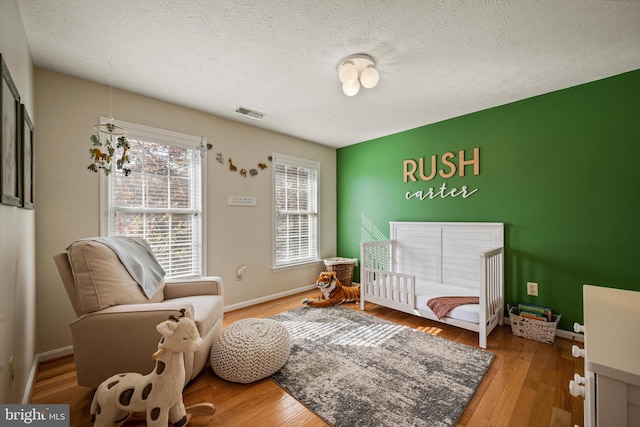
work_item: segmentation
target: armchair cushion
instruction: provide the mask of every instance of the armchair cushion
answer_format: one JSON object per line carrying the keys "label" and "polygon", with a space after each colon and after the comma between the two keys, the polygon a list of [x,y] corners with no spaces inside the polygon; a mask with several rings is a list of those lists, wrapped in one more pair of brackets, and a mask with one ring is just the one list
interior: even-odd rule
{"label": "armchair cushion", "polygon": [[172,303],[181,303],[192,306],[193,315],[193,319],[201,336],[205,336],[215,323],[221,316],[224,310],[224,302],[222,297],[217,295],[196,295],[194,296],[178,298],[169,300],[165,300],[163,304]]}
{"label": "armchair cushion", "polygon": [[152,298],[147,298],[136,282],[131,276],[114,251],[104,244],[89,240],[82,240],[74,243],[68,248],[67,253],[76,286],[78,304],[84,314],[100,310],[114,305],[159,302],[164,301],[164,279],[158,286]]}

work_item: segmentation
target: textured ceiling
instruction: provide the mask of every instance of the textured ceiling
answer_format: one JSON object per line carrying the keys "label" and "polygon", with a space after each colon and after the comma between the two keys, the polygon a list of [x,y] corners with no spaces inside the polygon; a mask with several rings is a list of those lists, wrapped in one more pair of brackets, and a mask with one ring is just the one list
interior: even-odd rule
{"label": "textured ceiling", "polygon": [[[110,0],[18,0],[35,65],[130,91],[326,145],[340,147],[640,68],[640,1],[582,0],[253,0]],[[375,89],[363,90],[352,99],[343,95],[337,77],[337,64],[345,56],[363,52],[375,58],[381,81]],[[237,115],[234,111],[240,105],[266,114],[260,122]],[[112,111],[117,118],[117,98]]]}

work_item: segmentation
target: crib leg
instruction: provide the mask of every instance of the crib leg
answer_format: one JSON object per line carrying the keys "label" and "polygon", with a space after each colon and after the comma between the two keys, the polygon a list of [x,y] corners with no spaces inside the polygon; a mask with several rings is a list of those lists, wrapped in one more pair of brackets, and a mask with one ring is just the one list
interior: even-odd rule
{"label": "crib leg", "polygon": [[487,335],[485,334],[480,333],[479,336],[479,346],[484,349],[488,348],[487,347]]}

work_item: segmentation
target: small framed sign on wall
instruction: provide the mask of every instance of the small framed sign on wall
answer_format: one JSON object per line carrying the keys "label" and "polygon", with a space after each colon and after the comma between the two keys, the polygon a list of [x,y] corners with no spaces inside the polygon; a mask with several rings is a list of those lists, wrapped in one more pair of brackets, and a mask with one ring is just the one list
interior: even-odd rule
{"label": "small framed sign on wall", "polygon": [[17,206],[21,206],[21,161],[19,124],[20,108],[20,98],[16,87],[11,77],[7,66],[2,55],[0,55],[1,76],[0,95],[1,100],[0,109],[0,134],[1,150],[0,173],[0,184],[1,202],[8,205]]}
{"label": "small framed sign on wall", "polygon": [[257,204],[257,197],[255,196],[230,195],[227,195],[227,206],[251,207],[255,207]]}

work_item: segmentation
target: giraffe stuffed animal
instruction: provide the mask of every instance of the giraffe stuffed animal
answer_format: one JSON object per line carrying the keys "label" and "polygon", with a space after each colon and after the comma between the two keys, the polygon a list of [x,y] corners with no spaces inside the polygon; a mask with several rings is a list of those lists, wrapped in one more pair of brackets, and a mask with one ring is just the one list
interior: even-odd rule
{"label": "giraffe stuffed animal", "polygon": [[152,357],[155,361],[155,369],[146,376],[136,373],[117,374],[102,382],[95,392],[90,411],[95,427],[122,425],[133,412],[146,412],[146,421],[148,426],[167,426],[169,420],[174,426],[183,427],[188,423],[189,419],[183,403],[182,394],[185,378],[183,353],[196,351],[203,342],[193,321],[183,315],[185,310],[181,310],[181,317],[177,318],[172,315],[170,319],[159,324],[156,328],[162,335],[157,351]]}

